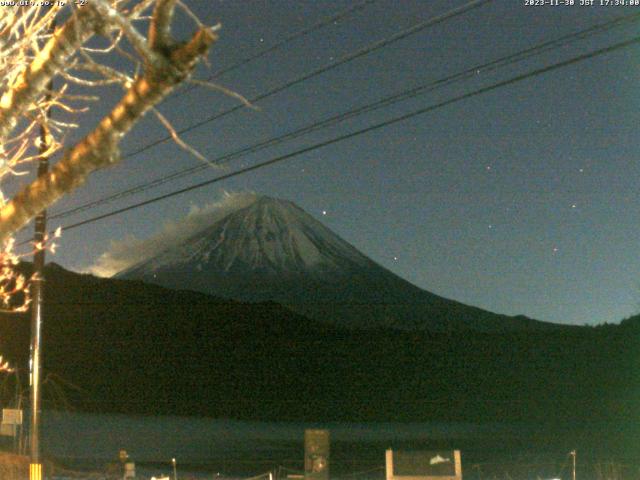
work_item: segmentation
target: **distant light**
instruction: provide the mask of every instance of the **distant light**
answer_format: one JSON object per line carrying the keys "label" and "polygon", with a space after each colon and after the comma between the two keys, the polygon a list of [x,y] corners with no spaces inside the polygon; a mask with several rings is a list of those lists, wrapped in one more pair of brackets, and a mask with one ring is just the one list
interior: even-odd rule
{"label": "distant light", "polygon": [[397,261],[399,259],[397,258],[399,257],[395,256],[393,257],[394,261]]}
{"label": "distant light", "polygon": [[322,213],[322,215],[327,215],[327,211],[325,210],[323,210]]}

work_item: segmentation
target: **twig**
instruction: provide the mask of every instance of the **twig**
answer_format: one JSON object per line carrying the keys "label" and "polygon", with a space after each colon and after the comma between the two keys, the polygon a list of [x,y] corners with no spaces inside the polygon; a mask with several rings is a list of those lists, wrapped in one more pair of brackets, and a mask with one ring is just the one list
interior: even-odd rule
{"label": "twig", "polygon": [[213,168],[220,169],[221,167],[217,164],[210,161],[196,149],[185,142],[179,137],[179,135],[165,116],[159,111],[155,108],[153,108],[153,112],[162,124],[163,124],[170,134],[173,140],[182,148],[190,153],[198,159]]}
{"label": "twig", "polygon": [[188,82],[189,83],[221,92],[226,95],[238,100],[246,106],[259,112],[261,108],[251,103],[247,98],[240,94],[218,84],[212,82],[195,79],[189,79]]}

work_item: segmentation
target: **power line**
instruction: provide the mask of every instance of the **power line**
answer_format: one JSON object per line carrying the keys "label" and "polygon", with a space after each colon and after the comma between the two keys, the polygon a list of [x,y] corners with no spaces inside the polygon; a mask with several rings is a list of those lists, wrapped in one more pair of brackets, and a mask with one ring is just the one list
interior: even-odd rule
{"label": "power line", "polygon": [[324,141],[227,174],[205,181],[144,201],[72,224],[63,226],[63,230],[69,230],[113,216],[162,200],[228,179],[246,173],[263,168],[336,143],[377,130],[444,107],[521,81],[589,59],[640,43],[640,36],[628,40],[550,65],[546,67],[539,68],[470,92],[370,126],[365,128]]}
{"label": "power line", "polygon": [[302,38],[326,26],[339,21],[355,12],[363,9],[378,0],[363,0],[328,18],[321,20],[307,28],[292,34],[286,37],[280,41],[265,49],[258,52],[212,74],[208,80],[213,80],[225,74],[237,69],[278,49],[295,40]]}
{"label": "power line", "polygon": [[[398,93],[369,104],[341,113],[270,139],[245,147],[212,160],[213,163],[221,164],[301,136],[339,123],[345,120],[427,93],[436,89],[475,76],[479,71],[486,73],[521,61],[534,56],[608,30],[640,20],[640,13],[619,17],[607,22],[595,25],[586,29],[548,41],[487,63],[476,65],[456,74],[445,77]],[[106,203],[154,188],[158,186],[209,168],[209,165],[197,165],[124,190],[50,216],[51,219],[62,218],[91,209]]]}
{"label": "power line", "polygon": [[[306,28],[291,34],[270,46],[253,54],[241,59],[227,67],[221,69],[215,72],[208,77],[209,81],[213,80],[263,57],[287,45],[287,44],[300,39],[313,33],[327,26],[337,22],[358,11],[362,10],[369,5],[374,3],[378,0],[363,0],[329,17],[322,19]],[[185,94],[199,87],[196,85],[192,85],[175,93],[169,98],[174,98],[178,93]]]}
{"label": "power line", "polygon": [[[455,8],[445,13],[424,21],[390,36],[372,43],[361,49],[346,55],[337,60],[275,87],[249,100],[250,103],[256,103],[312,78],[394,43],[426,29],[489,3],[494,0],[473,0],[460,7]],[[197,123],[176,132],[180,135],[206,124],[224,117],[245,107],[241,104],[218,114],[213,115],[202,121]],[[123,156],[128,159],[173,138],[170,134],[160,139],[131,152]]]}

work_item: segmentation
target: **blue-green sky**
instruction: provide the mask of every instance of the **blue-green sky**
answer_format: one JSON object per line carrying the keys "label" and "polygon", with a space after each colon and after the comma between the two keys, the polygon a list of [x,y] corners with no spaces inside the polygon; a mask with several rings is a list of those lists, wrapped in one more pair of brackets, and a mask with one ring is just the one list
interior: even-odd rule
{"label": "blue-green sky", "polygon": [[[640,310],[639,210],[640,47],[632,46],[487,93],[264,169],[66,232],[54,260],[71,269],[86,269],[115,241],[132,234],[141,239],[156,232],[164,222],[180,220],[192,206],[203,206],[220,198],[221,192],[249,190],[294,201],[377,262],[426,290],[472,305],[507,314],[522,314],[542,320],[575,324],[615,322]],[[640,7],[566,6],[526,6],[524,0],[499,0],[407,38],[259,102],[260,111],[245,109],[185,134],[183,139],[211,158],[389,95],[623,15],[640,12]],[[220,83],[250,98],[394,33],[467,2],[451,0],[377,0],[365,8],[217,79]],[[216,72],[354,4],[336,0],[185,0],[205,24],[222,23],[220,39],[211,52],[209,72]],[[438,102],[509,77],[630,38],[639,33],[637,22],[494,72],[479,71],[473,78],[229,163],[229,170],[267,159]],[[93,177],[81,189],[50,210],[55,213],[199,162],[168,141]],[[198,87],[171,97],[160,109],[180,129],[233,106],[237,101]],[[209,170],[50,224],[66,225],[215,176],[225,171]],[[149,116],[123,143],[124,154],[166,135],[158,121]],[[83,123],[85,129],[116,100],[117,90],[104,92],[102,102]],[[182,17],[178,28],[186,35],[188,22]]]}

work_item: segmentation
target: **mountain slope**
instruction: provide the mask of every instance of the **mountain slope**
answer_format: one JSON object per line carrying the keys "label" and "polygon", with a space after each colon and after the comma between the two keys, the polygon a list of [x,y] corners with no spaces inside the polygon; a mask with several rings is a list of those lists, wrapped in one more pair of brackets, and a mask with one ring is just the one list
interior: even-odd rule
{"label": "mountain slope", "polygon": [[389,327],[404,329],[426,329],[444,331],[471,329],[482,331],[504,331],[524,329],[552,328],[551,324],[520,317],[499,315],[453,301],[420,289],[377,264],[291,202],[256,195],[254,200],[207,225],[179,245],[170,246],[160,253],[118,274],[117,278],[142,280],[175,289],[188,289],[248,302],[275,301],[311,318],[354,328]]}
{"label": "mountain slope", "polygon": [[[617,419],[632,422],[636,411],[639,381],[632,366],[637,362],[638,343],[637,326],[602,329],[560,327],[553,331],[460,334],[373,329],[361,330],[335,327],[301,317],[273,303],[243,304],[189,291],[174,291],[140,282],[106,279],[76,274],[52,265],[46,271],[43,337],[45,408],[61,408],[59,392],[54,383],[62,382],[64,394],[72,406],[89,411],[158,414],[182,414],[234,418],[325,421],[334,420],[472,421],[476,422],[520,420],[564,422]],[[29,322],[27,315],[0,315],[0,352],[23,373],[22,385],[26,385]],[[14,395],[5,382],[0,398],[6,406]]]}

